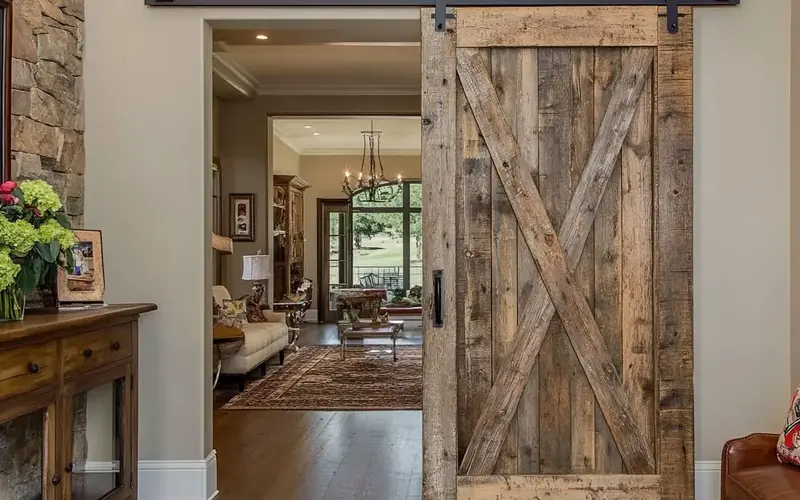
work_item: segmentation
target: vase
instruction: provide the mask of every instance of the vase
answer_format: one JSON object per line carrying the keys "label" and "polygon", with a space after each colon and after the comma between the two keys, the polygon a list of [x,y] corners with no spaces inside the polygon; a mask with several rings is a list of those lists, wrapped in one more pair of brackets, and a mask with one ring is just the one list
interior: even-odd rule
{"label": "vase", "polygon": [[24,319],[25,305],[25,295],[19,287],[13,285],[8,288],[0,290],[0,321],[18,321]]}

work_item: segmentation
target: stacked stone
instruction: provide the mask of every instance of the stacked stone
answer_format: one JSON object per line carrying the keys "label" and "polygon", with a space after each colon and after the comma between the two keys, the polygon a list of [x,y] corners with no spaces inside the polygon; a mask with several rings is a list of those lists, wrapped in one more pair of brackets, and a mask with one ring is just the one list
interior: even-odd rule
{"label": "stacked stone", "polygon": [[11,126],[12,178],[16,180],[42,179],[50,183],[61,196],[74,227],[83,227],[85,153],[84,136],[83,42],[84,24],[84,0],[14,0],[13,7]]}

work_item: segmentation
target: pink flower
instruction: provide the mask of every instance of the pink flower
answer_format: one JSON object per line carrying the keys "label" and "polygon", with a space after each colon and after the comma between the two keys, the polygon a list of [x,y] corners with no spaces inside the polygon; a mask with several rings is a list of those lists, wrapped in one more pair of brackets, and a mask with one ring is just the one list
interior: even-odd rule
{"label": "pink flower", "polygon": [[12,193],[15,188],[17,187],[17,183],[13,181],[7,181],[0,185],[0,194],[8,194]]}
{"label": "pink flower", "polygon": [[5,194],[0,194],[0,200],[3,204],[8,205],[15,205],[19,203],[19,199],[10,194],[4,193]]}

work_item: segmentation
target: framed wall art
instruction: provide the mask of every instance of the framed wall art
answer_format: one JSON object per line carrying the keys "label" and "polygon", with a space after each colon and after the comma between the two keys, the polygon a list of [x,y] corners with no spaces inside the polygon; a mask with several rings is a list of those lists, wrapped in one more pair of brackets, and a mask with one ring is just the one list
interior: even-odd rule
{"label": "framed wall art", "polygon": [[230,236],[233,241],[246,241],[250,242],[255,241],[255,195],[251,193],[232,193],[230,196]]}
{"label": "framed wall art", "polygon": [[103,255],[102,236],[101,230],[73,230],[79,241],[73,249],[74,268],[71,273],[62,268],[59,269],[57,281],[57,298],[59,305],[79,303],[89,304],[103,303],[105,289]]}

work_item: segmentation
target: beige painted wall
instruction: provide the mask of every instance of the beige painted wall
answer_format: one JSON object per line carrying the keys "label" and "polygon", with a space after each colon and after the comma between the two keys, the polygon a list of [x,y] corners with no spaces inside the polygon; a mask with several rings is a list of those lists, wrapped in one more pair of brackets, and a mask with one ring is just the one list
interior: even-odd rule
{"label": "beige painted wall", "polygon": [[227,233],[229,229],[229,194],[234,193],[255,193],[255,242],[234,241],[233,254],[223,256],[224,266],[223,283],[234,298],[251,292],[253,283],[242,281],[242,256],[255,254],[259,250],[266,254],[270,254],[271,248],[268,230],[271,214],[266,208],[271,199],[268,195],[267,140],[267,116],[247,102],[226,102],[221,105],[220,160],[223,167],[223,219]]}
{"label": "beige painted wall", "polygon": [[[347,166],[355,176],[360,169],[362,157],[347,155],[334,156],[322,155],[302,155],[300,159],[300,165],[301,177],[307,181],[311,186],[305,193],[304,202],[304,213],[306,229],[305,257],[306,255],[305,275],[318,284],[317,267],[317,199],[322,198],[346,198],[341,188],[344,172]],[[421,179],[421,165],[419,156],[382,156],[387,178],[394,179],[399,172],[407,179]],[[316,309],[319,295],[319,287],[315,287],[315,302],[312,308]]]}
{"label": "beige painted wall", "polygon": [[300,155],[287,145],[279,138],[273,135],[272,142],[272,161],[274,175],[289,175],[300,176]]}
{"label": "beige painted wall", "polygon": [[790,130],[791,180],[790,184],[791,188],[791,254],[792,258],[791,273],[791,361],[791,379],[793,387],[800,383],[800,0],[792,0],[791,31],[791,99],[790,103],[791,123]]}
{"label": "beige painted wall", "polygon": [[696,444],[698,460],[717,460],[724,440],[752,432],[776,432],[781,429],[790,392],[789,349],[790,310],[789,305],[789,101],[790,71],[790,0],[761,2],[746,1],[736,8],[698,9],[695,30],[695,185],[694,248]]}
{"label": "beige painted wall", "polygon": [[[209,168],[211,151],[210,38],[202,19],[279,19],[354,15],[350,9],[268,9],[154,9],[137,2],[86,1],[86,118],[87,122],[86,225],[103,229],[109,301],[156,301],[161,309],[141,320],[140,457],[146,460],[202,460],[211,447],[210,332]],[[753,431],[774,431],[780,427],[790,389],[789,224],[789,88],[790,0],[771,0],[767,2],[745,2],[739,7],[700,10],[696,25],[695,265],[696,399],[697,460],[717,460],[724,439]],[[415,9],[361,9],[356,15],[380,17],[415,16]]]}

